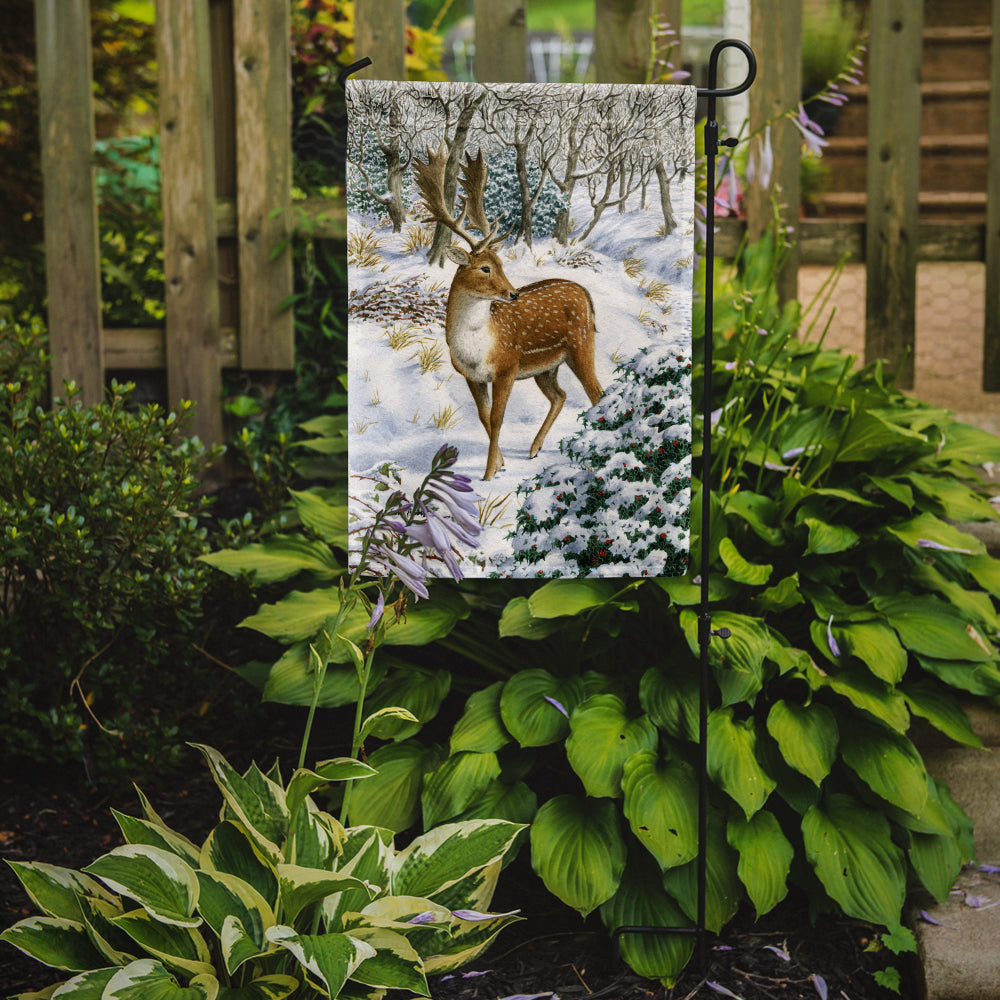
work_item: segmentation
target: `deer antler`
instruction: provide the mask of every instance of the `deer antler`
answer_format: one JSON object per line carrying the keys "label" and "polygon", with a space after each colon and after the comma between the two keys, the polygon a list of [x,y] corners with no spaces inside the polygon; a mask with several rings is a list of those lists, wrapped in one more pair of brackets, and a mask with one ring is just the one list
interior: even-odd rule
{"label": "deer antler", "polygon": [[[488,173],[488,165],[484,160],[481,149],[475,158],[467,152],[460,179],[464,192],[457,216],[453,216],[443,193],[444,177],[448,156],[443,140],[436,152],[427,147],[427,164],[416,159],[414,169],[418,188],[431,214],[425,221],[437,221],[469,243],[473,253],[477,253],[490,246],[502,243],[513,227],[501,236],[497,236],[499,219],[489,222],[483,207],[483,199]],[[484,235],[479,241],[459,225],[463,217]]]}

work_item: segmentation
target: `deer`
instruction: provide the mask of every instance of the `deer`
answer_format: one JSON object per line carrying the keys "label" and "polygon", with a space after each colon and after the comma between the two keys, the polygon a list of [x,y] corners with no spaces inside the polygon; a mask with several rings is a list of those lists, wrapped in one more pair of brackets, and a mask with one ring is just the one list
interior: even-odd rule
{"label": "deer", "polygon": [[[565,362],[584,388],[593,406],[604,394],[594,369],[595,315],[592,296],[581,284],[565,279],[544,279],[515,289],[507,277],[496,248],[503,243],[510,231],[498,236],[500,218],[488,220],[482,204],[489,169],[480,150],[475,158],[467,151],[459,180],[465,193],[454,216],[443,192],[447,154],[443,140],[436,152],[427,146],[425,163],[414,157],[416,183],[430,216],[422,221],[441,223],[469,245],[467,249],[453,243],[444,253],[458,267],[450,287],[446,305],[445,336],[453,368],[466,379],[490,445],[483,480],[489,482],[505,463],[498,439],[514,381],[532,378],[550,403],[548,412],[530,447],[529,458],[536,458],[567,397],[557,380],[559,366]],[[464,228],[465,221],[483,235],[478,239]]]}

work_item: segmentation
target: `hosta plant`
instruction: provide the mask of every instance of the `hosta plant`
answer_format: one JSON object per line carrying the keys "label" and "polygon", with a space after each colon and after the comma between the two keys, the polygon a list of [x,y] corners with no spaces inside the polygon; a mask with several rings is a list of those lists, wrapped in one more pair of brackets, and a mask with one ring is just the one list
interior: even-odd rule
{"label": "hosta plant", "polygon": [[43,863],[10,863],[40,913],[6,929],[0,938],[70,977],[44,993],[23,995],[88,1000],[276,1000],[286,997],[381,998],[392,988],[428,997],[427,974],[452,970],[477,956],[516,915],[487,913],[502,861],[522,827],[499,820],[447,824],[397,850],[390,831],[372,826],[345,827],[315,804],[311,794],[329,782],[368,779],[373,768],[348,757],[297,769],[286,784],[275,767],[266,773],[254,765],[241,775],[217,751],[201,745],[224,802],[220,820],[200,846],[167,826],[140,792],[143,818],[115,813],[126,841],[79,872]]}

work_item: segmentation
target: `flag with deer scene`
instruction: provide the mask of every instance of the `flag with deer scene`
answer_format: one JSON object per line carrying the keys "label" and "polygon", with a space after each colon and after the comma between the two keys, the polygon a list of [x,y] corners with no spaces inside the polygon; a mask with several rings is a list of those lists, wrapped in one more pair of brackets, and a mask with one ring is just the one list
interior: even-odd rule
{"label": "flag with deer scene", "polygon": [[[349,516],[352,564],[356,564],[374,530],[399,532],[410,544],[398,550],[425,575],[516,578],[678,576],[687,571],[691,496],[691,338],[695,216],[695,88],[671,85],[421,83],[351,79],[347,89]],[[380,564],[385,572],[401,564],[396,553]]]}

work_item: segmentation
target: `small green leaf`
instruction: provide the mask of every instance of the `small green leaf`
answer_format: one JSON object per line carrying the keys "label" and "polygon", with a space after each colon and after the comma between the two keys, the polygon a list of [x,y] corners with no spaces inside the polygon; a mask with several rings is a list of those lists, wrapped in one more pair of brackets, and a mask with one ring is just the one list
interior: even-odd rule
{"label": "small green leaf", "polygon": [[817,702],[805,706],[779,699],[773,705],[768,715],[767,728],[780,747],[783,758],[792,767],[809,778],[818,786],[831,770],[836,756],[839,734],[835,717],[829,708]]}
{"label": "small green leaf", "polygon": [[808,526],[808,542],[805,555],[830,555],[845,551],[854,545],[860,537],[850,526],[831,524],[816,518],[807,517],[802,520]]}
{"label": "small green leaf", "polygon": [[719,554],[727,568],[727,576],[735,582],[751,586],[762,586],[766,584],[774,568],[771,564],[756,564],[748,562],[740,553],[730,538],[724,536],[719,543]]}
{"label": "small green leaf", "polygon": [[498,681],[474,693],[468,698],[463,715],[455,725],[451,736],[450,747],[452,754],[461,751],[495,752],[510,742],[511,738],[503,724],[500,709],[500,697],[503,687],[503,681]]}
{"label": "small green leaf", "polygon": [[787,881],[795,851],[784,834],[774,814],[762,809],[751,818],[736,817],[728,823],[727,838],[730,846],[739,852],[738,874],[755,908],[758,919],[776,906],[788,893]]}
{"label": "small green leaf", "polygon": [[533,593],[528,599],[528,605],[531,615],[537,619],[548,619],[567,616],[577,615],[592,608],[604,605],[613,597],[617,590],[613,582],[607,580],[580,578],[578,579],[557,579],[549,581]]}
{"label": "small green leaf", "polygon": [[758,811],[776,786],[776,782],[766,773],[757,761],[755,724],[752,717],[740,722],[733,718],[733,708],[728,707],[712,710],[708,720],[708,771],[710,778],[738,803],[748,819]]}
{"label": "small green leaf", "polygon": [[694,741],[698,740],[699,722],[699,681],[697,673],[689,661],[679,660],[671,664],[669,671],[659,667],[651,667],[643,675],[640,681],[639,696],[640,705],[657,726],[676,739]]}
{"label": "small green leaf", "polygon": [[311,530],[325,542],[336,546],[343,550],[347,550],[348,507],[342,504],[335,505],[329,503],[315,490],[299,491],[290,489],[289,492],[295,509],[303,524]]}
{"label": "small green leaf", "polygon": [[499,623],[499,634],[500,638],[517,637],[533,640],[540,640],[561,630],[565,626],[556,620],[551,620],[534,617],[531,612],[528,597],[517,597],[508,602],[503,611]]}

